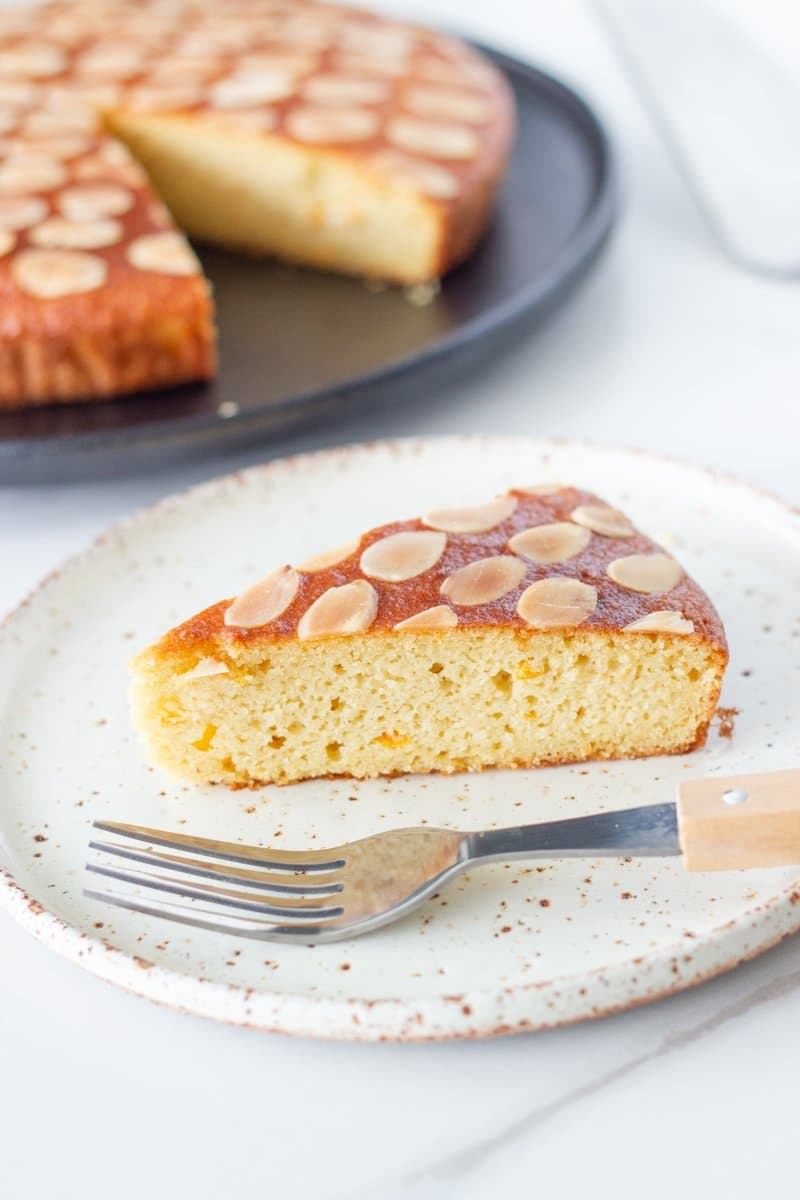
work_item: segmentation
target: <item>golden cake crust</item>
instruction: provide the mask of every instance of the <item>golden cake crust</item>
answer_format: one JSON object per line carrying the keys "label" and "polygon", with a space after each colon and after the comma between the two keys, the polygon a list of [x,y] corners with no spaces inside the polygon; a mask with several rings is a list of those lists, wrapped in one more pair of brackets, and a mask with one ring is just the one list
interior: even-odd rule
{"label": "golden cake crust", "polygon": [[[310,573],[298,572],[298,590],[291,604],[277,618],[264,625],[246,629],[224,623],[233,599],[219,602],[170,631],[158,645],[165,655],[190,648],[209,655],[231,643],[278,642],[296,637],[299,621],[312,604],[331,588],[364,578],[378,591],[377,613],[368,633],[392,632],[398,623],[445,602],[440,589],[446,579],[469,562],[509,554],[509,540],[529,528],[555,523],[573,523],[572,514],[581,507],[606,507],[595,495],[579,488],[564,487],[549,495],[531,495],[517,489],[508,494],[517,502],[513,512],[486,531],[474,533],[448,533],[444,551],[433,568],[403,582],[381,582],[363,572],[359,561],[367,548],[394,534],[429,529],[422,519],[395,522],[370,530],[359,539],[351,553],[334,566]],[[517,611],[518,598],[531,583],[550,577],[575,579],[597,589],[597,605],[579,628],[618,631],[653,612],[676,612],[693,624],[692,636],[710,641],[727,658],[727,644],[721,620],[709,598],[691,577],[681,570],[677,583],[667,591],[646,594],[618,584],[608,574],[609,565],[622,557],[664,553],[652,539],[632,527],[623,539],[592,532],[585,549],[570,559],[542,566],[529,561],[519,583],[491,603],[454,607],[461,628],[509,625],[524,630],[531,628]]]}

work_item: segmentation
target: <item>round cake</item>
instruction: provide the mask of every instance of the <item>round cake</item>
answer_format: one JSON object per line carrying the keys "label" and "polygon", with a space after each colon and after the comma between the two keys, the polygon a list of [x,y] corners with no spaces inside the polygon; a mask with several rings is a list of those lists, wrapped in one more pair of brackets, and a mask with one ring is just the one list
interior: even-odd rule
{"label": "round cake", "polygon": [[215,371],[213,312],[208,286],[184,235],[238,250],[401,284],[437,279],[470,254],[487,225],[513,136],[514,104],[504,77],[485,58],[458,40],[356,10],[292,0],[81,0],[0,11],[0,407],[97,397],[210,377]]}

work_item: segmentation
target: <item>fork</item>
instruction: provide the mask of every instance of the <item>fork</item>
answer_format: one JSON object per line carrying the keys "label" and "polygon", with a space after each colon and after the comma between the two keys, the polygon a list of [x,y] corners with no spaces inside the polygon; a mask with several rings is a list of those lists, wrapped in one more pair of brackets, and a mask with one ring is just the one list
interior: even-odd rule
{"label": "fork", "polygon": [[676,801],[543,823],[470,832],[422,827],[395,829],[325,850],[283,851],[167,832],[136,825],[97,820],[92,828],[115,839],[93,839],[89,845],[101,858],[86,865],[93,875],[141,888],[146,894],[90,889],[83,893],[91,899],[205,929],[260,939],[315,944],[355,937],[406,916],[457,875],[485,863],[525,859],[614,856],[649,857],[682,855],[687,870],[715,870],[800,864],[800,770],[723,779],[712,778],[681,783]]}

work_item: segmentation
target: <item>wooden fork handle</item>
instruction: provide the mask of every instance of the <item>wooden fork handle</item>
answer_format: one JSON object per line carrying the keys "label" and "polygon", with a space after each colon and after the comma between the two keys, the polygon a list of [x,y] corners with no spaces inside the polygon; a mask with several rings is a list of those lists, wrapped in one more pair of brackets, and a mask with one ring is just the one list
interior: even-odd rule
{"label": "wooden fork handle", "polygon": [[709,871],[800,864],[800,770],[785,771],[724,778],[707,778],[679,784],[677,798],[678,832],[685,865],[689,871]]}

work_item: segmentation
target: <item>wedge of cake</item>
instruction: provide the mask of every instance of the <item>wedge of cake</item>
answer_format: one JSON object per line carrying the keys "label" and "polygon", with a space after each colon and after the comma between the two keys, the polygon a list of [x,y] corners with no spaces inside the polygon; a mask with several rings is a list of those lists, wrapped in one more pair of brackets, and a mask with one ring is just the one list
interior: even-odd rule
{"label": "wedge of cake", "polygon": [[708,598],[675,561],[616,511],[580,488],[548,486],[513,490],[480,507],[429,512],[421,518],[376,528],[337,549],[294,566],[282,565],[233,600],[225,600],[190,619],[133,659],[133,709],[150,759],[178,775],[199,782],[251,785],[337,775],[369,777],[407,772],[448,772],[685,752],[702,745],[717,702],[728,654],[722,623]]}
{"label": "wedge of cake", "polygon": [[482,56],[458,40],[349,8],[291,0],[247,0],[212,4],[197,0],[81,0],[0,10],[0,409],[105,396],[208,378],[215,372],[215,343],[210,290],[181,231],[206,242],[333,270],[406,284],[437,279],[469,254],[486,228],[513,134],[514,105],[504,77]]}

